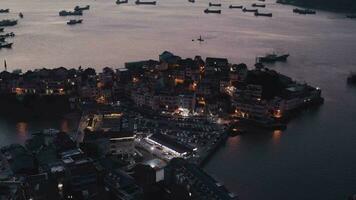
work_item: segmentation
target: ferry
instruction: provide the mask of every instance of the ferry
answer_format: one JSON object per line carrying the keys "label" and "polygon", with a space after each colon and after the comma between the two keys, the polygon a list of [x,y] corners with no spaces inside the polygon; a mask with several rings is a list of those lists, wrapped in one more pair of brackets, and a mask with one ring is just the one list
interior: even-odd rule
{"label": "ferry", "polygon": [[294,14],[295,13],[302,14],[316,14],[316,11],[308,9],[302,9],[297,8],[293,9]]}
{"label": "ferry", "polygon": [[260,63],[273,63],[279,61],[286,61],[289,56],[289,54],[278,55],[274,53],[270,54],[266,54],[268,55],[261,57],[257,57],[257,62]]}
{"label": "ferry", "polygon": [[254,4],[256,3],[252,4],[252,7],[256,7],[265,8],[267,6],[264,4]]}
{"label": "ferry", "polygon": [[59,16],[68,16],[79,15],[83,15],[83,12],[79,10],[80,11],[69,11],[63,10],[59,12]]}
{"label": "ferry", "polygon": [[209,7],[214,7],[212,6],[217,7],[221,7],[221,4],[217,4],[209,2]]}
{"label": "ferry", "polygon": [[77,6],[75,6],[74,9],[76,11],[80,11],[89,10],[90,9],[90,5],[88,5],[83,7]]}
{"label": "ferry", "polygon": [[136,3],[134,4],[139,5],[156,5],[156,1],[142,1],[138,0],[134,2]]}
{"label": "ferry", "polygon": [[17,20],[13,20],[5,19],[0,21],[0,26],[13,26],[17,25]]}
{"label": "ferry", "polygon": [[118,0],[116,2],[117,5],[123,4],[127,4],[128,2],[128,0],[120,0],[122,1]]}
{"label": "ferry", "polygon": [[9,13],[11,11],[8,9],[0,9],[0,13]]}
{"label": "ferry", "polygon": [[254,14],[255,16],[259,16],[272,17],[272,13],[265,13],[255,12]]}
{"label": "ferry", "polygon": [[77,24],[82,23],[83,20],[82,19],[76,20],[72,19],[68,21],[67,24],[68,25],[73,25]]}
{"label": "ferry", "polygon": [[229,8],[232,9],[242,9],[244,7],[242,6],[230,5]]}
{"label": "ferry", "polygon": [[205,8],[204,13],[208,14],[209,13],[221,14],[221,10],[212,10],[206,9]]}
{"label": "ferry", "polygon": [[0,43],[0,49],[5,48],[12,48],[13,43],[3,42],[4,43]]}
{"label": "ferry", "polygon": [[246,12],[258,12],[258,9],[251,9],[243,8],[243,10],[241,11]]}

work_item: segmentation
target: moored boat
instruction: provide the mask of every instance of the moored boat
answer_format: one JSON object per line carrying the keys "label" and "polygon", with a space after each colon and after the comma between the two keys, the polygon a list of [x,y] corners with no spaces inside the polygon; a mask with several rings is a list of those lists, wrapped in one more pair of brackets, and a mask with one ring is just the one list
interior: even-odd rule
{"label": "moored boat", "polygon": [[209,7],[221,7],[221,4],[219,3],[213,3],[209,2]]}
{"label": "moored boat", "polygon": [[258,9],[251,9],[243,8],[243,10],[241,11],[246,12],[258,12]]}
{"label": "moored boat", "polygon": [[4,34],[2,34],[0,35],[0,39],[1,38],[14,37],[16,35],[12,32]]}
{"label": "moored boat", "polygon": [[82,23],[83,20],[81,19],[78,20],[72,19],[68,21],[67,24],[68,25],[73,25],[77,24]]}
{"label": "moored boat", "polygon": [[302,9],[297,8],[293,9],[294,14],[295,13],[302,14],[316,14],[316,11],[309,9]]}
{"label": "moored boat", "polygon": [[136,0],[135,3],[137,5],[156,5],[156,1],[144,1]]}
{"label": "moored boat", "polygon": [[259,16],[272,17],[272,13],[265,13],[255,12],[254,14],[255,16]]}
{"label": "moored boat", "polygon": [[356,19],[356,14],[348,14],[350,15],[346,15],[346,17],[352,19]]}
{"label": "moored boat", "polygon": [[239,6],[235,5],[230,5],[229,8],[232,9],[241,9],[244,7],[239,5],[237,5]]}
{"label": "moored boat", "polygon": [[80,11],[89,10],[90,9],[90,5],[88,5],[83,7],[77,6],[75,6],[74,9],[76,11]]}
{"label": "moored boat", "polygon": [[253,5],[252,3],[252,7],[257,7],[264,8],[267,6],[264,4],[258,4],[254,3]]}
{"label": "moored boat", "polygon": [[209,14],[207,13],[221,14],[221,10],[214,10],[206,9],[205,8],[204,13]]}
{"label": "moored boat", "polygon": [[116,3],[118,5],[123,4],[127,4],[128,2],[128,0],[117,0]]}
{"label": "moored boat", "polygon": [[0,9],[0,13],[9,13],[10,11],[10,9]]}
{"label": "moored boat", "polygon": [[13,43],[3,42],[4,43],[0,43],[0,49],[5,48],[12,48]]}
{"label": "moored boat", "polygon": [[63,10],[59,12],[59,16],[68,16],[79,15],[83,15],[83,12],[79,10],[80,11],[69,11]]}
{"label": "moored boat", "polygon": [[0,26],[13,26],[17,25],[17,20],[13,20],[5,19],[0,21]]}
{"label": "moored boat", "polygon": [[0,28],[0,32],[3,32],[4,30],[4,28]]}

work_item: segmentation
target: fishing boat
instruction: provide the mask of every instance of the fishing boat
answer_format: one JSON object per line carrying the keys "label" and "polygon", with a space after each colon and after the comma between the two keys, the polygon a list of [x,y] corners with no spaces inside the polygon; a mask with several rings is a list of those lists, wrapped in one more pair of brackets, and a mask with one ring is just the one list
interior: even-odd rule
{"label": "fishing boat", "polygon": [[221,7],[221,4],[215,3],[213,3],[209,2],[209,7]]}
{"label": "fishing boat", "polygon": [[0,13],[9,13],[10,11],[10,9],[0,9]]}
{"label": "fishing boat", "polygon": [[221,14],[221,10],[215,10],[206,9],[205,8],[204,13],[208,14],[211,13],[217,14]]}
{"label": "fishing boat", "polygon": [[13,20],[5,19],[0,21],[0,26],[13,26],[17,25],[17,20]]}
{"label": "fishing boat", "polygon": [[264,8],[267,6],[264,4],[258,4],[254,3],[253,5],[252,3],[252,7],[257,7]]}
{"label": "fishing boat", "polygon": [[138,0],[134,2],[136,3],[134,4],[139,5],[156,5],[156,1],[142,1]]}
{"label": "fishing boat", "polygon": [[88,5],[83,7],[77,6],[75,6],[74,9],[76,11],[80,11],[89,10],[90,9],[90,5]]}
{"label": "fishing boat", "polygon": [[59,16],[73,16],[78,15],[76,16],[80,15],[83,15],[83,12],[79,10],[80,11],[69,11],[63,10],[59,12]]}
{"label": "fishing boat", "polygon": [[3,42],[4,43],[0,43],[0,49],[5,48],[12,48],[13,43]]}
{"label": "fishing boat", "polygon": [[83,20],[81,19],[78,20],[72,19],[68,21],[67,24],[68,25],[73,25],[77,24],[82,23]]}
{"label": "fishing boat", "polygon": [[127,4],[128,2],[128,0],[120,0],[122,1],[118,0],[116,2],[117,5],[123,4]]}
{"label": "fishing boat", "polygon": [[239,6],[235,5],[230,5],[229,8],[232,9],[242,9],[243,7],[244,6],[238,5]]}
{"label": "fishing boat", "polygon": [[243,10],[241,11],[246,12],[258,12],[258,9],[251,9],[243,8]]}
{"label": "fishing boat", "polygon": [[254,14],[255,16],[259,16],[272,17],[272,13],[265,13],[255,12]]}

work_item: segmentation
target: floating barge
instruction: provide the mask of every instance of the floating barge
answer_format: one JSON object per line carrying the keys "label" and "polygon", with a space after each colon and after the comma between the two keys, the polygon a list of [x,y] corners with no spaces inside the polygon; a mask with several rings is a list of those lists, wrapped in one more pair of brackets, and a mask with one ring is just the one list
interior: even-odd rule
{"label": "floating barge", "polygon": [[221,14],[221,10],[215,10],[206,9],[205,8],[204,13],[208,14],[211,13],[217,14]]}

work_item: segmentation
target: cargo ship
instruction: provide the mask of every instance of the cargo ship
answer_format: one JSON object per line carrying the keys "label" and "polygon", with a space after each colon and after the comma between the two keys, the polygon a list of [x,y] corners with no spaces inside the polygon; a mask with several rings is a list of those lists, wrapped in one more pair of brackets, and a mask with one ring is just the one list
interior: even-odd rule
{"label": "cargo ship", "polygon": [[272,17],[272,13],[265,13],[255,12],[254,14],[255,16],[259,16]]}
{"label": "cargo ship", "polygon": [[82,23],[83,20],[82,19],[76,20],[72,20],[74,19],[70,20],[67,22],[67,25],[73,25]]}
{"label": "cargo ship", "polygon": [[221,7],[221,4],[213,3],[209,2],[209,7]]}
{"label": "cargo ship", "polygon": [[128,0],[120,0],[122,1],[118,0],[116,2],[117,5],[123,4],[127,4],[128,2]]}
{"label": "cargo ship", "polygon": [[241,11],[246,12],[258,12],[258,9],[251,9],[243,8],[243,10]]}
{"label": "cargo ship", "polygon": [[267,6],[264,4],[254,4],[256,3],[252,4],[252,7],[256,7],[265,8]]}
{"label": "cargo ship", "polygon": [[138,0],[134,2],[136,3],[134,4],[139,5],[156,5],[156,1],[142,1]]}
{"label": "cargo ship", "polygon": [[90,9],[90,5],[88,5],[83,7],[77,6],[75,6],[74,9],[76,11],[80,11],[89,10]]}
{"label": "cargo ship", "polygon": [[221,10],[215,10],[206,9],[205,8],[204,13],[208,14],[211,13],[217,14],[221,14]]}
{"label": "cargo ship", "polygon": [[83,15],[83,12],[81,10],[77,11],[69,11],[63,10],[59,12],[59,16],[74,16],[77,15],[75,16],[82,15]]}
{"label": "cargo ship", "polygon": [[230,5],[229,8],[232,9],[241,9],[244,7],[242,6],[238,5],[240,6],[234,5]]}

